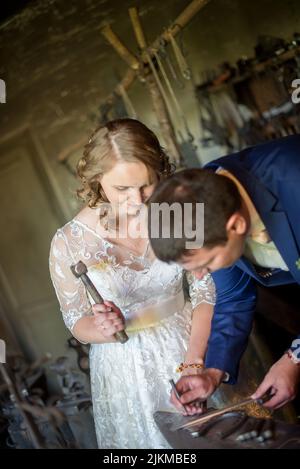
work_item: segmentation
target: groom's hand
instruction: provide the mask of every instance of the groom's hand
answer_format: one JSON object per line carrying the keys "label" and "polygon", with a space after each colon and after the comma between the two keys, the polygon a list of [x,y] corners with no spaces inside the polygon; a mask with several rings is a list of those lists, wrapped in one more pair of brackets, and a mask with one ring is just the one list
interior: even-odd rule
{"label": "groom's hand", "polygon": [[255,399],[261,398],[265,393],[270,392],[272,397],[264,404],[264,407],[272,409],[278,409],[296,397],[297,391],[299,389],[300,379],[300,366],[293,363],[286,353],[273,365],[256,391],[251,397]]}
{"label": "groom's hand", "polygon": [[213,394],[222,381],[225,375],[225,373],[221,370],[210,368],[206,368],[200,375],[182,376],[176,384],[176,387],[180,396],[180,403],[172,390],[171,396],[171,403],[182,413],[182,403],[186,407],[188,415],[191,415],[202,412],[201,408],[196,405],[197,402],[206,400],[209,396]]}

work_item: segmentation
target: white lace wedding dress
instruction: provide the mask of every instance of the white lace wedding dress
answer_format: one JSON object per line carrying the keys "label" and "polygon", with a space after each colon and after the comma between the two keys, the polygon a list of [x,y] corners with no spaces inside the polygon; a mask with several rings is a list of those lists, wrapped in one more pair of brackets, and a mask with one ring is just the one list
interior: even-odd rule
{"label": "white lace wedding dress", "polygon": [[170,392],[169,378],[176,381],[180,378],[175,368],[183,361],[189,338],[192,309],[201,302],[214,303],[215,299],[214,285],[210,275],[198,282],[191,274],[188,278],[191,302],[184,298],[183,287],[183,271],[177,264],[169,265],[153,258],[149,253],[150,248],[140,257],[102,238],[97,232],[78,220],[74,219],[56,232],[52,242],[50,256],[50,272],[66,326],[71,330],[78,319],[85,315],[91,315],[91,301],[81,281],[75,278],[70,270],[70,265],[81,260],[88,266],[88,272],[91,279],[104,299],[112,301],[121,309],[126,319],[126,330],[129,336],[128,343],[92,344],[90,348],[90,362],[93,409],[96,431],[99,448],[169,448],[168,444],[158,429],[153,419],[153,413],[157,410],[174,409],[169,402]]}

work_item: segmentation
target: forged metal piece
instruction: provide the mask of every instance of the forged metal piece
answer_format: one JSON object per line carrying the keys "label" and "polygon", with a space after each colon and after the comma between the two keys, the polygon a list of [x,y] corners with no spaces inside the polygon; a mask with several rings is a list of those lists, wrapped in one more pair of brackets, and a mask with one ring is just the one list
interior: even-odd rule
{"label": "forged metal piece", "polygon": [[[222,409],[219,409],[212,412],[208,412],[202,416],[194,420],[184,424],[177,428],[179,429],[192,427],[194,426],[205,422],[211,419],[220,415],[222,415],[232,411],[233,410],[238,409],[254,402],[255,402],[260,405],[262,405],[264,401],[264,399],[259,399],[255,400],[251,398],[250,398],[243,400]],[[269,399],[269,395],[267,398]]]}

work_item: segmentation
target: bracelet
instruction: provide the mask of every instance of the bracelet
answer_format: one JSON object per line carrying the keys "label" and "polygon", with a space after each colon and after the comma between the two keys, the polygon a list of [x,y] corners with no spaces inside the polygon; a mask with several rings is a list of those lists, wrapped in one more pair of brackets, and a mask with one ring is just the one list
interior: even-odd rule
{"label": "bracelet", "polygon": [[289,349],[285,352],[290,359],[294,364],[299,366],[300,364],[300,359],[295,355],[291,349]]}
{"label": "bracelet", "polygon": [[176,372],[180,373],[185,369],[191,368],[198,369],[203,369],[204,367],[203,361],[202,363],[192,363],[190,364],[186,363],[182,363],[177,367]]}

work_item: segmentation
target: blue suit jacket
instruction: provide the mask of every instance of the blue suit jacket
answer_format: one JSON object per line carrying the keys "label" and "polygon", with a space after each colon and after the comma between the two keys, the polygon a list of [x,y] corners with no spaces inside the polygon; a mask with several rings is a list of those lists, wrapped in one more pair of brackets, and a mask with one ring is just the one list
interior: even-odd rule
{"label": "blue suit jacket", "polygon": [[217,291],[217,298],[205,366],[221,369],[230,373],[230,383],[236,382],[240,358],[246,347],[248,337],[251,331],[252,322],[256,301],[256,293],[255,280],[264,285],[269,286],[281,285],[295,282],[300,283],[300,267],[296,264],[300,257],[300,135],[295,135],[246,149],[210,162],[206,167],[215,171],[220,166],[229,171],[238,179],[246,190],[255,206],[270,236],[288,267],[289,272],[278,269],[271,269],[265,278],[254,265],[243,256],[232,267],[216,271],[213,275]]}

